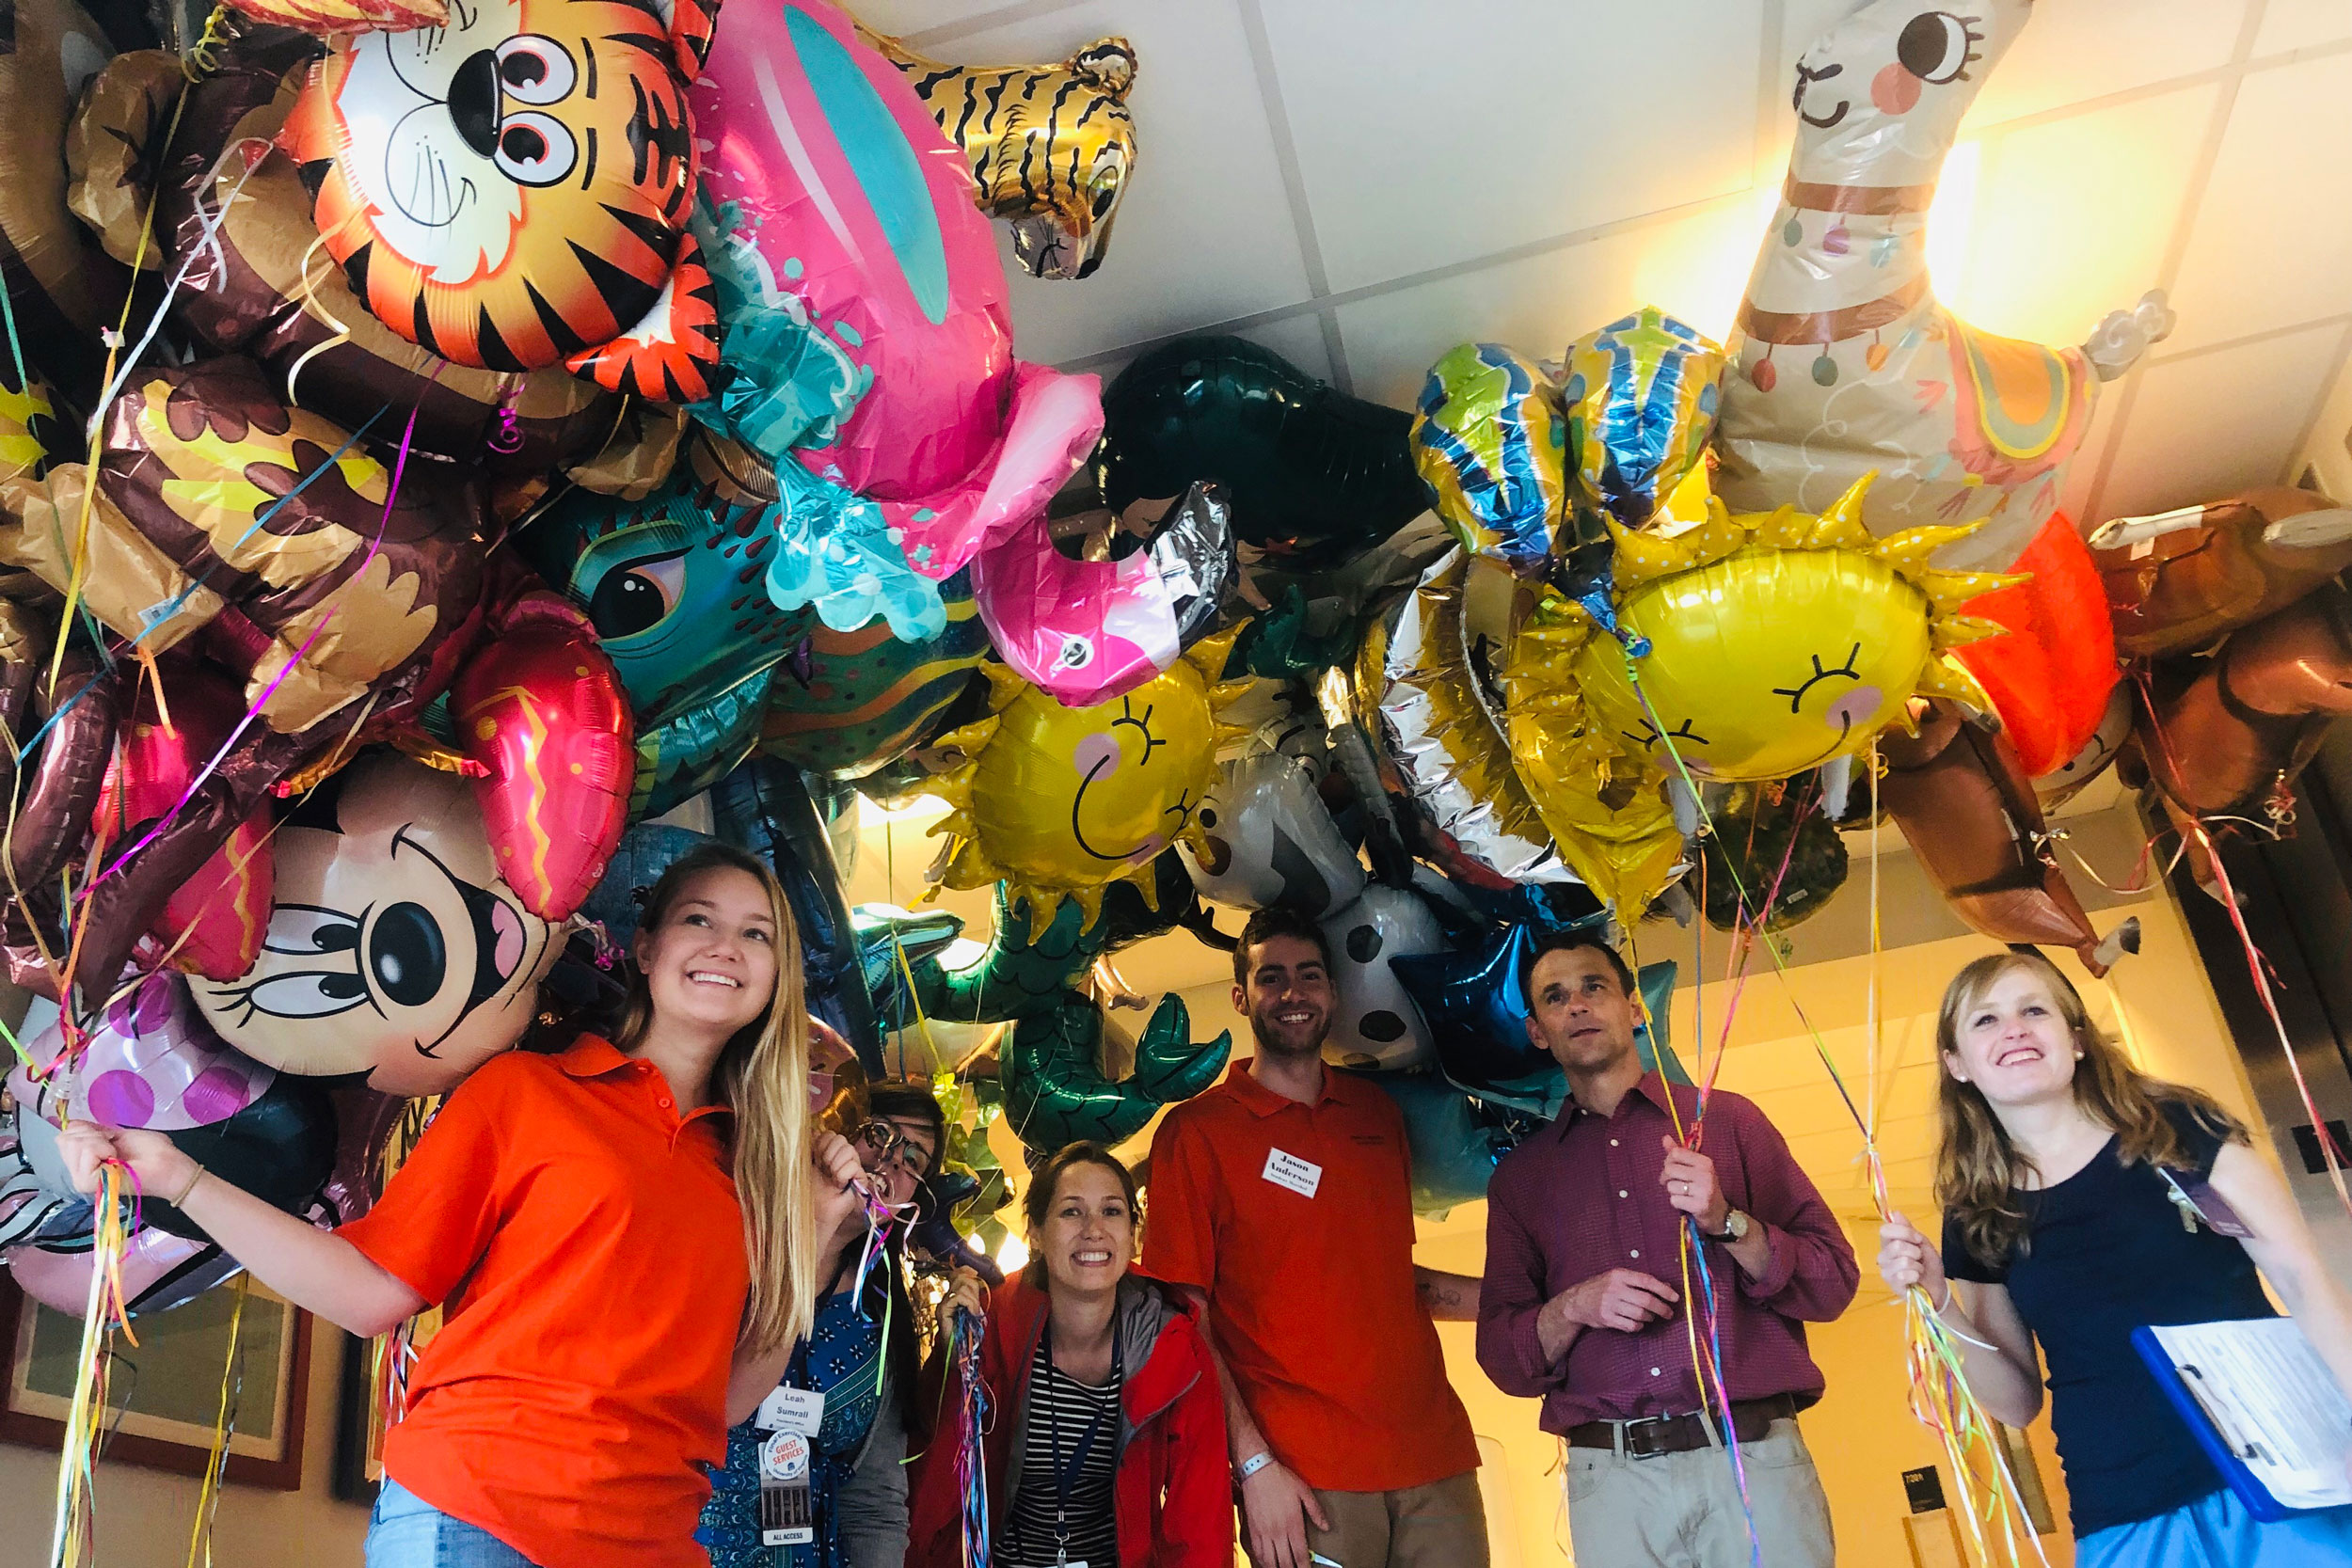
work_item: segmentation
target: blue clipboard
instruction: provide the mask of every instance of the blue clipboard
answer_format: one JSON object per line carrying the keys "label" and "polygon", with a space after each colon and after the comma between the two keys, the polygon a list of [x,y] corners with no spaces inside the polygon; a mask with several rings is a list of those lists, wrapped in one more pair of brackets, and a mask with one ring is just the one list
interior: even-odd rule
{"label": "blue clipboard", "polygon": [[2131,1341],[2156,1382],[2222,1477],[2250,1515],[2263,1523],[2277,1523],[2312,1511],[2291,1507],[2279,1501],[2261,1480],[2252,1473],[2214,1425],[2152,1328],[2144,1325],[2132,1331]]}

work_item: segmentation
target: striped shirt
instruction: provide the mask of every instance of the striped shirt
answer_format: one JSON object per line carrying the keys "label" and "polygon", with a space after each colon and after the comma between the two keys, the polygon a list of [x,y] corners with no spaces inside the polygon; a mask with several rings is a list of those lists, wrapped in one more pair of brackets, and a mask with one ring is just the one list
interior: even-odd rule
{"label": "striped shirt", "polygon": [[1028,1413],[1018,1490],[1004,1547],[997,1559],[1001,1568],[1054,1568],[1057,1563],[1092,1568],[1118,1568],[1114,1486],[1120,1421],[1121,1371],[1115,1360],[1110,1383],[1099,1387],[1084,1385],[1052,1363],[1041,1342],[1028,1386]]}

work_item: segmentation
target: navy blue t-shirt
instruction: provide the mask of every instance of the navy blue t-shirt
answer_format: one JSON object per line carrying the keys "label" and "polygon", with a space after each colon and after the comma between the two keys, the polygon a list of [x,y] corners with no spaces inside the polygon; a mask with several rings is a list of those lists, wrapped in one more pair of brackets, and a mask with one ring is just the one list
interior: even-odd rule
{"label": "navy blue t-shirt", "polygon": [[[1969,1255],[1957,1224],[1947,1216],[1943,1255],[1949,1277],[2005,1285],[2046,1359],[2054,1432],[2066,1478],[2075,1537],[2165,1513],[2219,1489],[2225,1484],[2130,1342],[2132,1330],[2140,1327],[2276,1316],[2242,1244],[2201,1225],[2190,1232],[2163,1176],[2147,1164],[2122,1164],[2112,1138],[2080,1172],[2049,1187],[2017,1194],[2027,1218],[2028,1245],[2005,1266],[1988,1264]],[[2224,1142],[2183,1104],[2167,1101],[2162,1110],[2179,1134],[2190,1169],[2173,1173],[2183,1181],[2208,1177]]]}

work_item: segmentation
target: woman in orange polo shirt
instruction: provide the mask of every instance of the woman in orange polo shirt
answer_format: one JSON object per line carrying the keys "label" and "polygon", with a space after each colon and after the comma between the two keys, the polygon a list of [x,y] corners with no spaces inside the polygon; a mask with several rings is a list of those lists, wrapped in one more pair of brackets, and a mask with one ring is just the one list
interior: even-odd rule
{"label": "woman in orange polo shirt", "polygon": [[856,1203],[857,1156],[838,1135],[813,1133],[808,1103],[808,1033],[797,938],[784,894],[767,866],[741,850],[707,845],[682,858],[656,884],[632,949],[638,974],[612,1040],[585,1034],[564,1053],[497,1056],[453,1093],[372,1212],[338,1232],[318,1231],[202,1170],[161,1134],[75,1126],[59,1140],[84,1191],[93,1190],[101,1160],[124,1161],[149,1198],[169,1200],[278,1293],[360,1336],[380,1335],[436,1302],[447,1315],[409,1380],[409,1411],[385,1439],[386,1479],[368,1538],[368,1568],[700,1568],[707,1559],[691,1539],[707,1486],[699,1463],[723,1459],[725,1431],[774,1386],[812,1318],[814,1246]]}

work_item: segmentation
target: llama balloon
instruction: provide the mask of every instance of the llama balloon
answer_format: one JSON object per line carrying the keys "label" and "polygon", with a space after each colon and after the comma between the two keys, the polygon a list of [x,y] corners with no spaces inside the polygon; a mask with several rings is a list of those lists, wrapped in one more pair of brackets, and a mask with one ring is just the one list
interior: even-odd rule
{"label": "llama balloon", "polygon": [[2031,13],[2030,0],[1986,0],[1966,16],[1905,0],[1873,0],[1817,41],[1798,62],[1795,100],[1800,124],[1782,201],[1762,247],[1739,314],[1734,365],[1724,379],[1717,490],[1735,512],[1826,509],[1866,471],[1877,470],[1865,521],[1877,535],[1923,523],[1986,523],[1935,562],[1949,569],[2001,569],[2015,562],[2055,513],[2066,463],[2083,437],[2097,383],[2118,377],[2172,322],[2158,293],[2106,319],[2084,346],[2061,349],[1992,336],[1963,323],[1936,299],[1925,255],[1928,209],[1963,113]]}
{"label": "llama balloon", "polygon": [[732,382],[697,412],[775,464],[782,495],[770,513],[784,546],[768,559],[769,594],[786,610],[812,605],[828,626],[846,632],[881,614],[899,639],[938,637],[946,622],[936,584],[1034,518],[1095,442],[1102,421],[1098,382],[1014,361],[1002,264],[961,150],[945,136],[898,69],[856,37],[850,20],[819,0],[743,0],[692,99],[695,125],[708,145],[694,225],[715,282]]}

